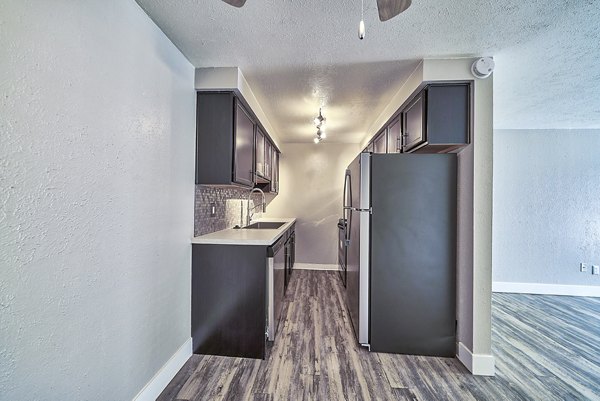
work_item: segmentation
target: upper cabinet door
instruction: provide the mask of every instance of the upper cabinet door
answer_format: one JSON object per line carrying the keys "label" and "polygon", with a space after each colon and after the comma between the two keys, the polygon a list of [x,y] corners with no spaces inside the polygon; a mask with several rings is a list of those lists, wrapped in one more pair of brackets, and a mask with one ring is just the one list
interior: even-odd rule
{"label": "upper cabinet door", "polygon": [[271,181],[270,192],[275,193],[279,193],[279,153],[273,145],[272,149],[273,153],[272,159],[271,176]]}
{"label": "upper cabinet door", "polygon": [[268,140],[265,140],[265,156],[264,173],[264,177],[269,180],[271,179],[272,175],[272,150],[273,148],[271,144]]}
{"label": "upper cabinet door", "polygon": [[400,117],[398,117],[390,123],[388,127],[387,140],[387,153],[399,153],[401,150],[401,144],[402,132],[401,128]]}
{"label": "upper cabinet door", "polygon": [[233,181],[241,184],[253,186],[254,184],[253,168],[254,132],[254,123],[241,104],[236,101],[235,118],[235,140],[234,163],[234,174]]}
{"label": "upper cabinet door", "polygon": [[273,163],[271,178],[271,190],[270,192],[278,194],[279,190],[279,157],[280,155],[274,147],[273,148],[272,165]]}
{"label": "upper cabinet door", "polygon": [[384,131],[380,133],[374,141],[374,153],[387,153],[387,130],[384,130]]}
{"label": "upper cabinet door", "polygon": [[255,168],[256,174],[260,177],[265,177],[265,135],[257,125],[256,131],[255,144],[256,153],[255,151]]}
{"label": "upper cabinet door", "polygon": [[407,152],[416,148],[426,142],[425,133],[424,120],[425,112],[424,114],[425,102],[425,92],[421,91],[405,109],[403,113],[404,119],[404,135],[403,152]]}
{"label": "upper cabinet door", "polygon": [[457,148],[463,147],[470,143],[470,88],[469,84],[446,84],[444,85],[430,85],[427,91],[427,138],[428,146],[435,146],[440,149],[447,148],[451,149],[453,146]]}

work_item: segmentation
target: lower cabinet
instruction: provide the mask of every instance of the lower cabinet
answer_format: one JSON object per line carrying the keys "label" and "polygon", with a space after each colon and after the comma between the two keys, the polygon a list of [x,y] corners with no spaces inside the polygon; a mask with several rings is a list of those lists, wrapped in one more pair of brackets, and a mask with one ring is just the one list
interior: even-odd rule
{"label": "lower cabinet", "polygon": [[265,359],[266,340],[275,340],[280,319],[286,290],[290,280],[294,260],[295,238],[294,225],[270,246],[261,245],[197,244],[192,244],[192,271],[191,334],[194,353],[200,354]]}
{"label": "lower cabinet", "polygon": [[264,359],[266,350],[265,325],[267,313],[267,279],[266,270],[267,246],[200,244],[192,244],[192,276],[191,333],[194,353],[203,354]]}

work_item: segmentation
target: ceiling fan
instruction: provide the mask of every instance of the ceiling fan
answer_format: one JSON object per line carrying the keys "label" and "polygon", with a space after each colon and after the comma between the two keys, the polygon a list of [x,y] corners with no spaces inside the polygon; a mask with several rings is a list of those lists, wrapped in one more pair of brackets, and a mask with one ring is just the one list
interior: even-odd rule
{"label": "ceiling fan", "polygon": [[[378,9],[379,17],[380,21],[386,21],[396,16],[404,11],[410,7],[412,0],[376,0]],[[226,3],[238,8],[243,6],[247,0],[221,0]]]}

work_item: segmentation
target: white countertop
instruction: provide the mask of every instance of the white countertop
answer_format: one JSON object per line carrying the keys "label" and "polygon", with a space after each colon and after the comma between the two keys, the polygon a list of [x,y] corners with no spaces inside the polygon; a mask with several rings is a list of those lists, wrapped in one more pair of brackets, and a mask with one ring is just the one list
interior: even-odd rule
{"label": "white countertop", "polygon": [[262,218],[252,222],[285,222],[284,225],[277,229],[227,229],[204,235],[192,238],[192,244],[220,244],[243,245],[264,245],[268,246],[273,244],[277,239],[289,229],[296,220],[296,218]]}

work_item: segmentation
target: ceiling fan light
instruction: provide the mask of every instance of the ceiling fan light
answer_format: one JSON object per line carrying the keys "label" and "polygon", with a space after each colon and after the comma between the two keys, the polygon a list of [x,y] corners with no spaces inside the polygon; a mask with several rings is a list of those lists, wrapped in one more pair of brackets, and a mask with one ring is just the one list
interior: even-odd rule
{"label": "ceiling fan light", "polygon": [[363,20],[361,18],[360,24],[359,22],[359,27],[358,36],[360,40],[364,39],[365,35],[365,25]]}

